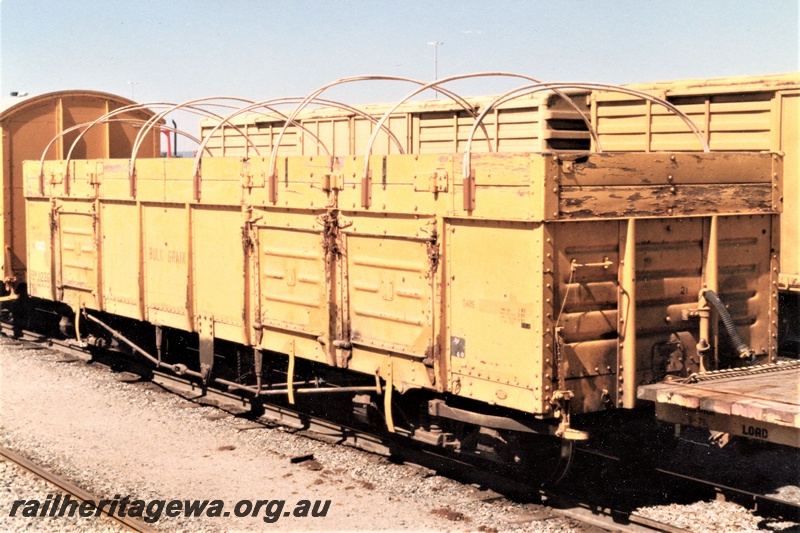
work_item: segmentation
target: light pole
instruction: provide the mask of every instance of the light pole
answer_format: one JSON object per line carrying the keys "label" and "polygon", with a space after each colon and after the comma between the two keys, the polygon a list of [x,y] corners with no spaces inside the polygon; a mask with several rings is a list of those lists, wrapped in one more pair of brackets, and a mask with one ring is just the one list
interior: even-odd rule
{"label": "light pole", "polygon": [[[443,42],[435,41],[431,41],[426,44],[434,47],[434,81],[438,81],[438,47],[444,44]],[[434,90],[435,92],[435,96],[438,100],[438,91]]]}
{"label": "light pole", "polygon": [[139,82],[132,81],[128,81],[127,84],[129,84],[131,87],[131,100],[135,100],[134,97],[134,86]]}

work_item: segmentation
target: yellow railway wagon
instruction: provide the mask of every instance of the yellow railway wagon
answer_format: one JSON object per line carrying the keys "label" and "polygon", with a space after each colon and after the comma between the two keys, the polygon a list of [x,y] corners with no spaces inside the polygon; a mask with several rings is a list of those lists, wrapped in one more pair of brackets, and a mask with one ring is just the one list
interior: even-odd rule
{"label": "yellow railway wagon", "polygon": [[[16,284],[26,281],[26,228],[23,174],[23,160],[63,160],[72,149],[72,159],[112,158],[129,156],[139,125],[153,116],[150,110],[140,110],[123,113],[115,119],[91,129],[72,147],[79,135],[89,123],[116,109],[135,104],[131,100],[110,94],[86,90],[49,93],[26,98],[14,98],[0,104],[0,159],[2,163],[0,170],[2,225],[0,237],[3,253],[1,261],[4,280],[14,291]],[[151,133],[142,147],[142,154],[147,157],[158,157],[160,144],[157,133]],[[48,175],[43,179],[50,180],[52,176]]]}
{"label": "yellow railway wagon", "polygon": [[27,252],[32,296],[198,333],[202,376],[214,380],[214,339],[223,339],[289,358],[289,398],[294,360],[300,358],[381,378],[387,426],[393,430],[392,395],[420,388],[506,408],[518,414],[563,422],[558,434],[571,437],[568,414],[635,406],[637,386],[692,372],[705,365],[732,365],[728,337],[709,318],[710,289],[729,307],[734,330],[749,347],[745,355],[766,363],[776,358],[778,210],[783,160],[774,153],[652,153],[572,155],[526,152],[462,154],[450,153],[335,157],[298,155],[277,157],[278,180],[270,180],[269,156],[205,158],[198,176],[190,160],[138,159],[132,173],[127,158],[72,161],[68,178],[62,162],[46,162],[44,192],[37,163],[26,165]]}
{"label": "yellow railway wagon", "polygon": [[[573,104],[552,93],[522,97],[497,107],[484,121],[485,128],[476,135],[473,151],[479,152],[492,151],[496,152],[588,150],[590,146],[589,132],[581,113],[589,120],[589,92],[566,91]],[[373,155],[402,154],[437,154],[463,151],[475,119],[474,114],[493,102],[494,97],[465,98],[466,108],[449,99],[413,101],[402,104],[387,118],[385,131],[379,132],[372,150]],[[307,108],[296,117],[296,124],[290,124],[281,140],[279,155],[365,155],[360,153],[375,129],[375,123],[392,108],[387,103],[362,106]],[[249,112],[237,115],[222,127],[217,128],[219,120],[207,117],[201,121],[201,138],[208,138],[207,148],[213,156],[255,156],[254,148],[262,155],[268,156],[286,122],[286,116]]]}
{"label": "yellow railway wagon", "polygon": [[[776,75],[709,79],[692,79],[632,85],[628,87],[648,92],[667,100],[685,113],[700,127],[712,151],[775,151],[784,154],[784,185],[782,198],[780,271],[778,283],[783,295],[783,323],[790,331],[783,334],[800,347],[800,316],[797,309],[800,296],[800,126],[800,72]],[[594,92],[592,96],[592,120],[604,151],[624,152],[693,151],[701,150],[700,144],[686,129],[682,121],[661,107],[617,93]]]}

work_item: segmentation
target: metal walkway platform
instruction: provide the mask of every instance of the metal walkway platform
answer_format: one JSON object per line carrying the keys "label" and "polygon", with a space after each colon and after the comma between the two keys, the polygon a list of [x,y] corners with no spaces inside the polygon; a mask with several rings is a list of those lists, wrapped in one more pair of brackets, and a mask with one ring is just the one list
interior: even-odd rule
{"label": "metal walkway platform", "polygon": [[800,447],[800,361],[787,361],[762,366],[719,371],[693,375],[688,378],[638,387],[638,399],[655,402],[657,419],[666,422],[704,428],[743,437],[796,447]]}

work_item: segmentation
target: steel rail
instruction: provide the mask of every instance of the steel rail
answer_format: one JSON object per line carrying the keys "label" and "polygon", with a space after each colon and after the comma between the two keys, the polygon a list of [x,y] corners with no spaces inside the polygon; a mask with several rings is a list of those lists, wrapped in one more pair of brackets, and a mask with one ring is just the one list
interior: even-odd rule
{"label": "steel rail", "polygon": [[655,520],[630,512],[619,511],[611,508],[601,506],[597,507],[578,502],[568,495],[558,494],[554,492],[542,490],[541,494],[543,501],[549,505],[554,513],[594,526],[610,531],[620,531],[634,533],[642,533],[654,531],[668,533],[689,533],[690,530]]}
{"label": "steel rail", "polygon": [[731,499],[735,499],[739,501],[747,501],[752,503],[756,509],[781,509],[789,513],[778,513],[783,518],[790,521],[800,521],[800,504],[783,500],[775,497],[757,493],[747,490],[741,489],[720,483],[712,482],[684,474],[679,473],[664,469],[657,468],[653,469],[658,473],[692,482],[706,484],[713,487],[717,490],[734,495]]}
{"label": "steel rail", "polygon": [[[706,486],[729,495],[731,500],[752,504],[755,509],[780,510],[782,511],[769,514],[778,515],[787,520],[800,521],[800,503],[793,502],[744,489],[713,481],[658,467],[654,467],[651,472],[680,480]],[[579,448],[575,450],[581,453],[593,455],[618,463],[623,462],[620,457],[589,448]]]}
{"label": "steel rail", "polygon": [[[90,501],[96,503],[102,500],[101,499],[72,483],[17,453],[4,447],[0,447],[0,456],[30,472],[42,479],[75,497],[83,502]],[[118,516],[101,507],[100,510],[104,515],[112,519],[130,531],[145,533],[155,533],[159,531],[146,523],[131,517],[122,516]]]}

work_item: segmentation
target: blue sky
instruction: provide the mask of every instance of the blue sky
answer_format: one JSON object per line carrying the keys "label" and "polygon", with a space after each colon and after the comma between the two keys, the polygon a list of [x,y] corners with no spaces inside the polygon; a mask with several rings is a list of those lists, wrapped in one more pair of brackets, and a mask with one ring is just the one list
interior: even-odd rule
{"label": "blue sky", "polygon": [[[480,71],[513,71],[552,81],[590,81],[620,83],[788,72],[798,71],[798,0],[682,0],[660,1],[636,0],[516,0],[407,1],[353,0],[0,0],[0,95],[7,97],[10,91],[26,91],[32,94],[68,89],[92,89],[132,96],[138,101],[179,101],[208,95],[231,95],[254,99],[301,95],[337,78],[365,74],[387,74],[430,80],[434,73],[434,50],[429,41],[444,42],[438,49],[438,77]],[[410,89],[397,83],[374,82],[348,85],[327,95],[353,104],[392,101]],[[486,79],[452,87],[465,96],[503,92],[513,86],[512,82]]]}

